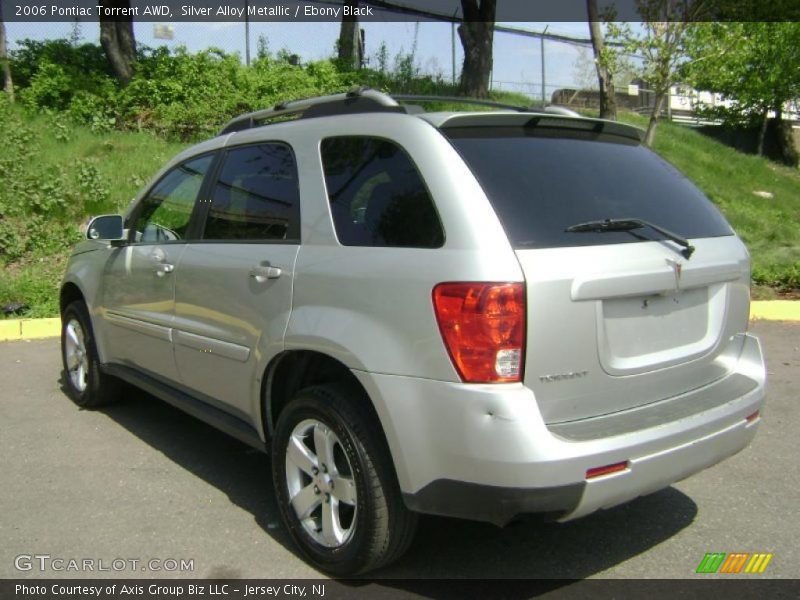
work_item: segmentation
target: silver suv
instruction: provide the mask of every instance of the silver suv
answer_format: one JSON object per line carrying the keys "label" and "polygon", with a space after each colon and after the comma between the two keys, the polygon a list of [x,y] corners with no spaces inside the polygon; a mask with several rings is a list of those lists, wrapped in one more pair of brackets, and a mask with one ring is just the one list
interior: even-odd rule
{"label": "silver suv", "polygon": [[337,95],[292,102],[235,119],[215,138],[186,150],[164,167],[123,215],[96,217],[71,257],[61,289],[63,359],[68,387],[77,405],[91,408],[117,398],[119,381],[129,382],[271,455],[273,481],[284,524],[306,557],[323,571],[341,575],[365,572],[399,558],[411,541],[419,512],[505,524],[521,514],[542,513],[563,522],[652,493],[745,449],[755,434],[764,397],[765,367],[758,339],[747,333],[750,271],[747,249],[709,200],[677,170],[640,144],[640,131],[627,125],[580,117],[562,109],[425,113],[410,100],[363,89]]}

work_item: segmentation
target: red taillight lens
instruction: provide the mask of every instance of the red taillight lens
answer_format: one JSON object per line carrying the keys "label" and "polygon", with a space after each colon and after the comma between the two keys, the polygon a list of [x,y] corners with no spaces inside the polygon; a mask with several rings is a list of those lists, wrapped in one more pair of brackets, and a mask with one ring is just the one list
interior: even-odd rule
{"label": "red taillight lens", "polygon": [[433,289],[433,300],[436,317],[444,342],[455,367],[463,381],[470,383],[520,382],[523,374],[525,329],[525,293],[523,283],[459,283],[441,283]]}

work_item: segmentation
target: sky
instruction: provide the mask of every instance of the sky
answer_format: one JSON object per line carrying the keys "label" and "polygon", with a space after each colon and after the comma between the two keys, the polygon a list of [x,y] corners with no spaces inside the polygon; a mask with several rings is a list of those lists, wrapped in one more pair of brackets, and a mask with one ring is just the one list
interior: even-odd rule
{"label": "sky", "polygon": [[[374,66],[376,53],[382,42],[386,44],[391,66],[397,53],[410,53],[416,39],[416,64],[425,73],[441,73],[448,81],[453,76],[453,42],[451,25],[447,23],[427,22],[367,22],[360,25],[365,31],[366,53]],[[493,87],[521,92],[536,98],[541,97],[541,53],[539,40],[500,32],[495,34]],[[333,54],[339,28],[339,22],[312,23],[308,22],[250,23],[250,54],[255,57],[258,37],[264,35],[273,53],[284,48],[306,61],[328,58]],[[245,56],[245,25],[241,22],[223,22],[201,23],[177,22],[169,23],[173,30],[174,40],[166,41],[154,38],[154,23],[134,21],[135,33],[138,42],[148,46],[166,45],[172,47],[183,45],[193,52],[214,46]],[[575,87],[579,80],[575,64],[580,52],[575,46],[547,40],[545,44],[545,76],[548,97],[558,87]],[[69,36],[74,24],[61,22],[36,23],[24,22],[6,22],[10,50],[14,50],[17,40],[28,38],[39,40]],[[584,22],[540,23],[507,23],[521,29],[554,33],[588,39],[588,25]],[[95,22],[79,22],[79,30],[82,40],[99,42],[99,25]],[[463,59],[461,45],[456,33],[455,41],[457,78]]]}

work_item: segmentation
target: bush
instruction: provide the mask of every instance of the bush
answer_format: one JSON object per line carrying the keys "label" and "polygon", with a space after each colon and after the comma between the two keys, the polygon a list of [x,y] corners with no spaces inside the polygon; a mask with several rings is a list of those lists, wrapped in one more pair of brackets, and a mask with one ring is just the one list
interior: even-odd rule
{"label": "bush", "polygon": [[20,96],[23,102],[34,108],[63,110],[68,108],[74,96],[82,91],[96,96],[104,96],[114,89],[116,84],[102,48],[95,44],[83,44],[79,45],[68,39],[57,39],[44,41],[24,40],[18,43],[20,48],[11,52],[11,68],[15,83],[21,90]]}
{"label": "bush", "polygon": [[[63,252],[75,243],[79,232],[75,225],[84,207],[77,201],[81,194],[108,194],[102,183],[97,181],[96,174],[79,172],[83,178],[75,182],[70,170],[64,166],[45,165],[34,159],[40,152],[40,144],[32,129],[23,122],[18,113],[10,109],[4,101],[0,106],[0,128],[5,134],[4,150],[0,157],[0,170],[3,174],[3,184],[0,188],[0,263],[7,264],[26,258],[41,257]],[[69,128],[56,118],[49,121],[48,133],[67,141]]]}
{"label": "bush", "polygon": [[229,54],[214,48],[191,54],[183,46],[171,51],[167,48],[140,48],[134,76],[127,86],[120,88],[110,73],[101,48],[93,44],[76,45],[68,40],[37,42],[26,40],[14,54],[14,70],[19,78],[20,96],[25,105],[33,109],[64,111],[75,122],[88,125],[98,134],[114,128],[120,129],[151,130],[169,139],[191,141],[214,135],[226,121],[237,115],[271,106],[281,101],[344,91],[356,85],[368,85],[377,89],[422,93],[452,92],[452,86],[443,82],[441,77],[419,77],[412,56],[397,56],[393,72],[381,65],[381,71],[363,70],[359,71],[341,70],[333,60],[316,61],[301,65],[286,52],[279,52],[275,58],[267,52],[261,53],[249,68],[243,65],[238,54]]}
{"label": "bush", "polygon": [[775,288],[782,291],[796,290],[800,289],[800,260],[792,265],[769,265],[765,267],[758,267],[754,266],[752,274],[753,283],[760,285],[764,285]]}

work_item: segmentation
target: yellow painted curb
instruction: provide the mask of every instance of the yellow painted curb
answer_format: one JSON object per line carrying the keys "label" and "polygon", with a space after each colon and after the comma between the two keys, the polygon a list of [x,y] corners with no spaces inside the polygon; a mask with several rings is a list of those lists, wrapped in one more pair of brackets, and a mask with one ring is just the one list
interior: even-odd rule
{"label": "yellow painted curb", "polygon": [[784,321],[800,321],[800,301],[786,300],[773,300],[769,301],[751,301],[750,319],[758,319]]}
{"label": "yellow painted curb", "polygon": [[46,318],[38,319],[0,320],[0,341],[6,341],[30,339],[39,339],[60,336],[61,326],[61,322],[60,318]]}
{"label": "yellow painted curb", "polygon": [[[45,318],[43,319],[32,319],[0,320],[0,341],[5,341],[59,337],[61,329],[61,322],[59,318]],[[800,301],[784,300],[773,300],[771,301],[753,301],[751,304],[750,319],[758,319],[780,321],[800,321]]]}
{"label": "yellow painted curb", "polygon": [[53,337],[57,337],[61,335],[61,318],[44,318],[42,319],[27,319],[21,320],[21,333],[22,339],[33,339]]}
{"label": "yellow painted curb", "polygon": [[17,340],[21,339],[21,325],[19,320],[0,320],[0,341]]}

